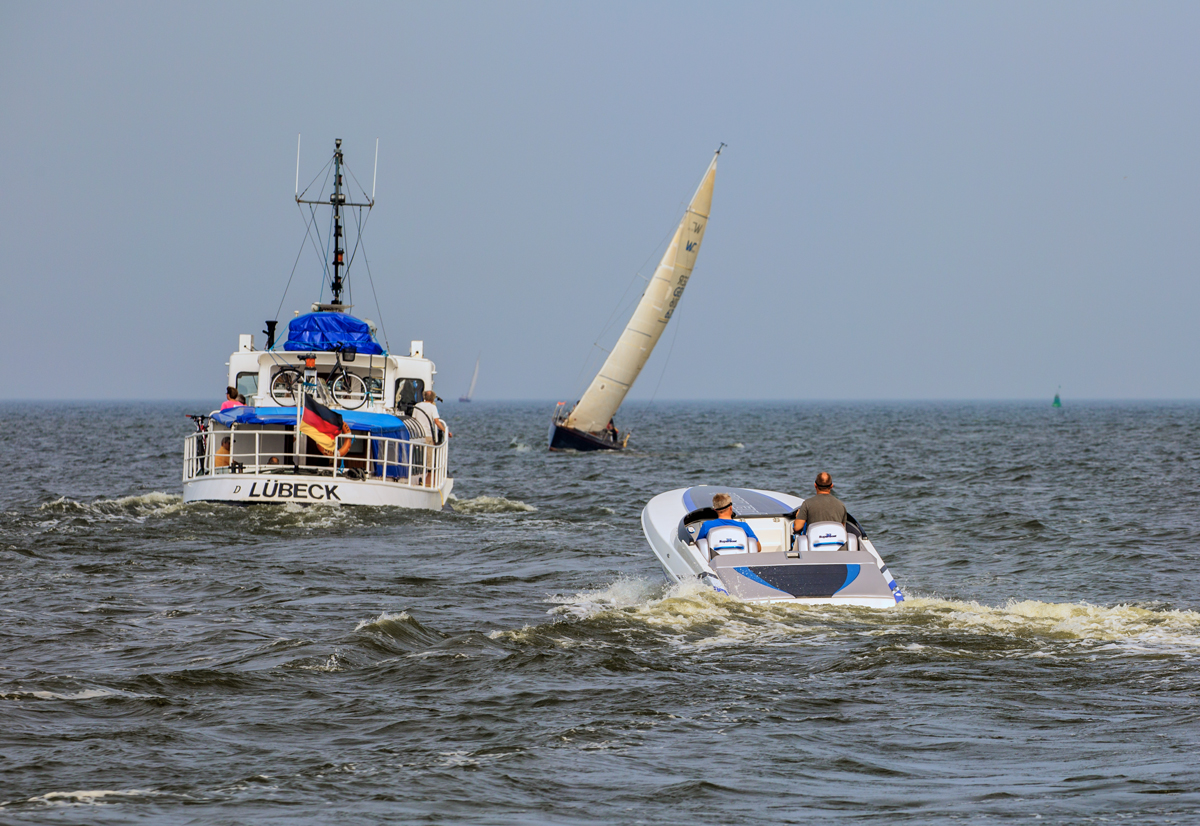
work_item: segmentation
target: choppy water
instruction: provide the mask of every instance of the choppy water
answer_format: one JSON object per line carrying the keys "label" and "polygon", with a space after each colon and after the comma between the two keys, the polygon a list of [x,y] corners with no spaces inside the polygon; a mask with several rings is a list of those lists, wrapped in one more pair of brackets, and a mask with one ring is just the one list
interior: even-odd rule
{"label": "choppy water", "polygon": [[[450,404],[457,514],[181,504],[181,443],[196,405],[0,405],[0,823],[769,823],[998,821],[1184,823],[1199,821],[1200,514],[1200,405],[846,405],[656,406],[627,455],[550,455],[543,449],[549,405]],[[650,496],[679,485],[723,483],[805,493],[817,470],[827,468],[910,598],[899,610],[751,607],[694,587],[667,588],[639,530],[638,513]]]}

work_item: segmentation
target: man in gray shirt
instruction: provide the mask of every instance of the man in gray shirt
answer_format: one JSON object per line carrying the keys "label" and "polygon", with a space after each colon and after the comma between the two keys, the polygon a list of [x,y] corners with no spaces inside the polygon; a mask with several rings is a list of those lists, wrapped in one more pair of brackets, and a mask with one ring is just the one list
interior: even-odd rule
{"label": "man in gray shirt", "polygon": [[795,512],[794,533],[799,534],[807,522],[837,522],[845,526],[847,512],[843,503],[832,494],[833,483],[830,474],[826,472],[821,472],[817,475],[814,485],[817,495],[807,498]]}

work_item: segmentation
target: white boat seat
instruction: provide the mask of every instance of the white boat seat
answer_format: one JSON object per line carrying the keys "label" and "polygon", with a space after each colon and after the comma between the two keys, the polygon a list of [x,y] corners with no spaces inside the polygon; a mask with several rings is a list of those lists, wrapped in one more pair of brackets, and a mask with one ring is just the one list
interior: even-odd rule
{"label": "white boat seat", "polygon": [[805,526],[808,550],[820,551],[857,550],[857,542],[851,547],[850,541],[858,539],[848,534],[844,526],[837,522],[826,521],[811,523]]}
{"label": "white boat seat", "polygon": [[745,530],[735,525],[719,525],[711,528],[706,535],[698,540],[697,544],[701,551],[708,557],[726,554],[740,554],[757,552],[759,548],[757,540],[748,536]]}

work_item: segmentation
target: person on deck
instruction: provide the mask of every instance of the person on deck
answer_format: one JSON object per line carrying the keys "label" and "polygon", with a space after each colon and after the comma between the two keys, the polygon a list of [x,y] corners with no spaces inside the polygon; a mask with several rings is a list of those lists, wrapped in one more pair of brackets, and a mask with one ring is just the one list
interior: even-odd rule
{"label": "person on deck", "polygon": [[615,445],[619,440],[619,432],[614,423],[614,421],[611,417],[605,428],[606,435]]}
{"label": "person on deck", "polygon": [[232,407],[238,406],[242,406],[243,402],[238,402],[238,394],[235,387],[227,387],[226,393],[227,397],[225,401],[221,404],[220,410],[225,410]]}
{"label": "person on deck", "polygon": [[[438,409],[435,403],[436,395],[432,390],[425,390],[423,396],[423,401],[415,405],[414,411],[421,411],[428,420],[432,427],[439,429],[444,433],[445,439],[452,436],[445,421],[441,419]],[[436,444],[441,442],[442,438],[430,439],[429,444]]]}
{"label": "person on deck", "polygon": [[830,474],[826,472],[821,472],[817,475],[814,485],[817,495],[807,498],[795,512],[794,533],[800,534],[808,522],[838,522],[844,527],[846,523],[847,511],[844,504],[832,494],[833,483]]}
{"label": "person on deck", "polygon": [[744,522],[733,519],[732,498],[728,493],[720,492],[713,496],[712,507],[718,518],[704,521],[697,536],[697,545],[711,557],[730,553],[753,553],[759,551],[759,541],[750,526]]}
{"label": "person on deck", "polygon": [[[445,422],[441,418],[435,402],[437,398],[435,393],[429,389],[423,392],[423,401],[414,406],[414,417],[419,411],[435,431],[425,438],[425,443],[429,445],[436,445],[451,437],[452,434]],[[424,476],[424,483],[427,487],[432,485],[432,466],[428,463],[432,457],[423,447],[419,456],[414,448],[414,464],[419,460],[427,469]],[[445,437],[435,437],[436,430],[441,430]]]}
{"label": "person on deck", "polygon": [[231,442],[230,437],[224,437],[221,442],[219,447],[216,452],[214,463],[214,468],[229,468],[231,461]]}

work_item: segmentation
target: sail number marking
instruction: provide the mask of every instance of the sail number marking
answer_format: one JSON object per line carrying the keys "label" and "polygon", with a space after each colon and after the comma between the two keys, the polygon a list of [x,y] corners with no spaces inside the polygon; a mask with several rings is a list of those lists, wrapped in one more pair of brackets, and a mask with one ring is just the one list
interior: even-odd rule
{"label": "sail number marking", "polygon": [[691,274],[684,274],[679,277],[678,283],[673,292],[672,297],[667,306],[667,311],[663,316],[663,320],[671,318]]}

